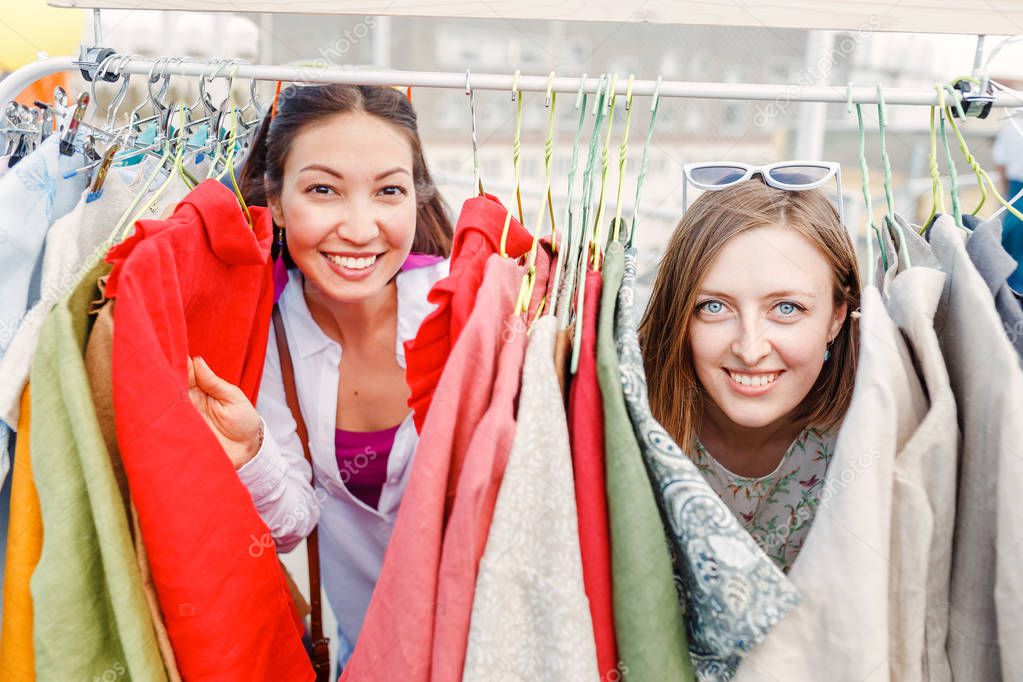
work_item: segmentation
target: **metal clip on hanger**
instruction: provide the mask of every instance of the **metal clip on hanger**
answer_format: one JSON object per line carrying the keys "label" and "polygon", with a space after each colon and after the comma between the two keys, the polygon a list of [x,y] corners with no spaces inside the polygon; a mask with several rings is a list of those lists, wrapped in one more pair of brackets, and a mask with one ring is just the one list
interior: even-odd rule
{"label": "metal clip on hanger", "polygon": [[74,144],[77,133],[85,114],[90,98],[89,93],[83,92],[79,96],[66,131],[59,142],[60,154],[66,156],[71,156],[74,151]]}

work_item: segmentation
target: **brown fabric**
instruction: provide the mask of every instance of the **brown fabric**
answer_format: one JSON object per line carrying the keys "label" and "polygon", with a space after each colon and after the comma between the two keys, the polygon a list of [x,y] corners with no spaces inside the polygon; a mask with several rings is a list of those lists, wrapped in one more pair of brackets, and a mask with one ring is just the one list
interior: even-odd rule
{"label": "brown fabric", "polygon": [[556,337],[554,361],[556,373],[563,398],[567,395],[566,391],[568,378],[568,372],[570,361],[574,328],[570,326],[566,329],[559,330]]}
{"label": "brown fabric", "polygon": [[167,630],[163,620],[155,587],[152,577],[139,525],[137,513],[133,505],[131,505],[132,530],[135,541],[136,557],[148,606],[150,611],[159,650],[170,682],[181,682],[181,677],[177,669],[176,660]]}
{"label": "brown fabric", "polygon": [[[311,659],[316,675],[317,682],[328,682],[330,675],[330,664],[329,641],[323,634],[319,559],[317,531],[315,527],[306,540],[310,589],[311,631],[312,648]],[[272,313],[272,321],[278,350],[286,401],[296,423],[296,431],[302,444],[305,457],[312,471],[313,463],[309,445],[308,431],[299,405],[291,356],[282,318],[279,307],[275,303]]]}

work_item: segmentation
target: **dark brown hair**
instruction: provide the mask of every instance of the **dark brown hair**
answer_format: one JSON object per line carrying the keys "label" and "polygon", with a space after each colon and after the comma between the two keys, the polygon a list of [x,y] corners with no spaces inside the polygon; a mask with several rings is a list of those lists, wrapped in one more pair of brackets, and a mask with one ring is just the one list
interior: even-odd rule
{"label": "dark brown hair", "polygon": [[[276,115],[266,115],[255,135],[239,178],[239,185],[246,202],[251,205],[268,206],[267,199],[280,197],[286,158],[295,137],[308,127],[330,117],[346,113],[363,112],[389,122],[405,134],[412,148],[413,162],[413,177],[417,201],[417,219],[412,251],[447,257],[450,251],[453,230],[447,209],[428,170],[418,131],[416,113],[405,95],[390,87],[330,84],[311,86],[290,85],[282,90],[277,100]],[[289,266],[293,265],[285,247],[283,255]]]}
{"label": "dark brown hair", "polygon": [[699,286],[722,247],[733,236],[754,228],[779,224],[795,230],[812,242],[831,265],[833,305],[848,304],[846,318],[831,346],[831,356],[794,417],[807,425],[825,429],[839,425],[851,398],[858,359],[858,338],[851,313],[860,306],[859,276],[854,247],[833,206],[821,190],[793,191],[771,188],[756,177],[726,190],[704,192],[689,208],[675,230],[666,249],[639,331],[653,414],[686,452],[693,452],[705,398],[691,355],[690,332]]}

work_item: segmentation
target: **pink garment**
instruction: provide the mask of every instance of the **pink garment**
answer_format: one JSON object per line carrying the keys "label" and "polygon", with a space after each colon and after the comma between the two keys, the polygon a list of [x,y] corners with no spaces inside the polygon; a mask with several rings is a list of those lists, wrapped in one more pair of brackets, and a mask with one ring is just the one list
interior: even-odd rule
{"label": "pink garment", "polygon": [[516,402],[519,391],[527,338],[525,317],[505,317],[497,376],[488,409],[473,434],[457,485],[454,501],[445,531],[439,572],[434,629],[432,680],[461,680],[463,670],[479,561],[484,552],[494,508],[516,430]]}
{"label": "pink garment", "polygon": [[[525,328],[511,317],[524,270],[509,259],[493,254],[488,260],[475,305],[439,379],[412,465],[413,469],[355,650],[340,679],[358,682],[425,682],[462,677],[460,667],[454,677],[431,675],[435,625],[449,612],[457,622],[444,627],[442,643],[461,638],[460,656],[464,656],[472,594],[449,605],[437,602],[442,580],[441,567],[462,570],[442,576],[446,595],[454,585],[469,581],[470,591],[475,585],[476,562],[466,567],[461,560],[482,555],[483,545],[474,540],[482,524],[485,537],[507,451],[498,447],[506,432],[513,431],[514,419],[507,396],[518,393]],[[448,497],[448,479],[455,461],[465,461],[455,490],[466,499]],[[507,418],[483,420],[492,403],[507,406]],[[474,543],[459,554],[445,540]],[[478,514],[486,523],[473,525],[471,515]]]}

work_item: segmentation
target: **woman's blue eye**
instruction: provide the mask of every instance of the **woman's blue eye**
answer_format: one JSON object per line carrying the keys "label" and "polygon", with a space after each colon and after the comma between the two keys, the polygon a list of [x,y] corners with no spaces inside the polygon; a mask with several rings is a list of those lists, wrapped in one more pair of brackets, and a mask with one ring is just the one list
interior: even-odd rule
{"label": "woman's blue eye", "polygon": [[780,313],[785,316],[790,316],[804,309],[800,306],[791,302],[781,302],[776,306]]}
{"label": "woman's blue eye", "polygon": [[722,312],[724,308],[722,303],[720,301],[712,300],[704,302],[700,305],[700,309],[711,314],[716,314]]}

